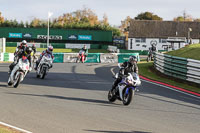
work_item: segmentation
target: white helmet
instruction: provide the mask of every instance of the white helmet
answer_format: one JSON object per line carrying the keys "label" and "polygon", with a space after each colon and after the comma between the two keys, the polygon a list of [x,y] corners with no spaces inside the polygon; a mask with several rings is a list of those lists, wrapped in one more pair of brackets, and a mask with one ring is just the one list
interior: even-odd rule
{"label": "white helmet", "polygon": [[23,40],[22,43],[26,44],[28,42],[25,40]]}
{"label": "white helmet", "polygon": [[51,54],[53,50],[53,46],[48,46],[47,51],[47,53]]}

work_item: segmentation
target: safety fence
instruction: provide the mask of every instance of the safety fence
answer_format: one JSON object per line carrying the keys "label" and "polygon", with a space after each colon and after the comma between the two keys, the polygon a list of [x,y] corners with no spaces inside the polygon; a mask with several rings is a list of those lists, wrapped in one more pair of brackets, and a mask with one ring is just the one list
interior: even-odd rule
{"label": "safety fence", "polygon": [[[88,53],[85,63],[119,63],[117,62],[121,63],[125,61],[128,61],[129,57],[132,55],[136,56],[138,61],[140,61],[139,54],[140,53],[126,53],[122,54],[112,53]],[[54,63],[71,63],[76,62],[78,55],[78,53],[54,53]],[[1,56],[1,61],[13,61],[14,57],[14,54],[12,53],[2,53]],[[41,53],[37,53],[38,56]]]}
{"label": "safety fence", "polygon": [[200,84],[200,61],[198,60],[189,59],[185,58],[172,56],[160,53],[155,53],[154,67],[159,71],[164,74],[170,76],[184,80]]}

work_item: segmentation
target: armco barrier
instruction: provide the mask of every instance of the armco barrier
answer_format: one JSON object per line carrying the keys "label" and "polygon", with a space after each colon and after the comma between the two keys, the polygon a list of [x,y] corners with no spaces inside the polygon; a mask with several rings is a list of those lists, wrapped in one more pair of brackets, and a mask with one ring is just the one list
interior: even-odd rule
{"label": "armco barrier", "polygon": [[136,56],[138,61],[140,61],[139,54],[140,53],[125,53],[121,54],[118,54],[118,62],[120,63],[124,63],[122,62],[128,61],[129,57],[132,55]]}
{"label": "armco barrier", "polygon": [[162,73],[165,73],[163,74],[168,75],[177,78],[189,81],[200,84],[200,61],[196,60],[189,59],[178,57],[167,55],[159,53],[155,53],[155,57],[154,64],[155,68]]}

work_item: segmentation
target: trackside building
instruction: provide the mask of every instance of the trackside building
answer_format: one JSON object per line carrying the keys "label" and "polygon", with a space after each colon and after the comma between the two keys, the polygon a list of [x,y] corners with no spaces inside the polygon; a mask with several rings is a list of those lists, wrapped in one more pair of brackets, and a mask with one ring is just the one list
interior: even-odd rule
{"label": "trackside building", "polygon": [[164,21],[144,20],[131,20],[129,29],[128,46],[128,50],[148,50],[151,45],[151,44],[155,44],[158,50],[173,50],[178,49],[185,46],[187,44],[200,43],[200,22],[188,22],[168,21]]}

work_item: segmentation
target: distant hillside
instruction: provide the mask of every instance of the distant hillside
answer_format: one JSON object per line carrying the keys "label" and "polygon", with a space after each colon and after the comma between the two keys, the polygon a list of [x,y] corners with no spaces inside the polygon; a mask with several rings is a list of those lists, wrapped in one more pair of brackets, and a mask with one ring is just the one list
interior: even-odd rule
{"label": "distant hillside", "polygon": [[193,59],[200,60],[200,44],[193,44],[189,45],[185,47],[178,50],[167,52],[166,54],[174,56],[182,57],[187,58]]}

